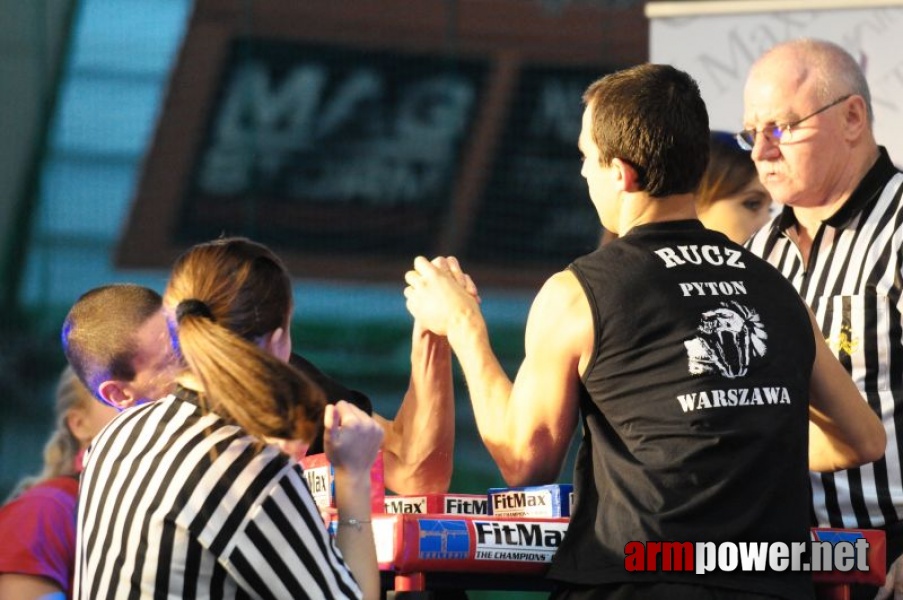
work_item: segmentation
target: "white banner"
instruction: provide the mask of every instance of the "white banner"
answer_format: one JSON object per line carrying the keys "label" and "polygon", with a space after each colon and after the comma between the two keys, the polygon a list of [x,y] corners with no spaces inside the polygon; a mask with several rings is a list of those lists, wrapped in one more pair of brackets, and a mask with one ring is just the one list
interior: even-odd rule
{"label": "white banner", "polygon": [[870,86],[875,117],[875,132],[878,143],[887,147],[894,162],[903,166],[903,46],[903,0],[814,0],[808,1],[739,0],[732,2],[655,2],[647,4],[646,13],[650,20],[650,62],[671,64],[691,74],[698,82],[708,107],[712,129],[735,131],[742,128],[743,104],[743,86],[750,66],[761,53],[779,42],[800,37],[820,38],[837,43],[850,52],[862,65]]}

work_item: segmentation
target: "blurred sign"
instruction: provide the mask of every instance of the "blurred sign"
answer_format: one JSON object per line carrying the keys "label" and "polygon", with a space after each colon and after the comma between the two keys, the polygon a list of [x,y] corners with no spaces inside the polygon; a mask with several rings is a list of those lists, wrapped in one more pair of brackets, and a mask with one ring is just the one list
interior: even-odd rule
{"label": "blurred sign", "polygon": [[281,0],[197,0],[140,180],[134,204],[118,249],[117,264],[126,267],[167,267],[189,245],[222,235],[245,235],[271,245],[296,276],[400,281],[415,255],[452,254],[466,258],[465,267],[481,285],[536,286],[577,256],[596,248],[601,230],[582,178],[576,145],[585,85],[617,67],[646,61],[648,36],[642,5],[626,9],[583,2],[565,3],[552,12],[542,4],[515,0],[418,0],[375,0],[355,3],[316,0],[290,4]]}
{"label": "blurred sign", "polygon": [[463,140],[470,134],[487,67],[485,61],[442,63],[435,58],[302,43],[237,39],[231,49],[215,105],[184,202],[184,215],[178,226],[182,239],[206,238],[233,228],[245,215],[248,195],[255,196],[256,239],[292,250],[410,257],[432,245],[449,206]]}
{"label": "blurred sign", "polygon": [[602,230],[597,214],[589,198],[586,183],[580,174],[581,164],[576,142],[579,135],[583,110],[582,95],[588,84],[605,74],[598,69],[557,69],[528,67],[521,70],[515,104],[509,112],[498,155],[467,245],[466,256],[479,261],[492,261],[509,264],[541,263],[563,266],[575,257],[592,251],[598,247]]}

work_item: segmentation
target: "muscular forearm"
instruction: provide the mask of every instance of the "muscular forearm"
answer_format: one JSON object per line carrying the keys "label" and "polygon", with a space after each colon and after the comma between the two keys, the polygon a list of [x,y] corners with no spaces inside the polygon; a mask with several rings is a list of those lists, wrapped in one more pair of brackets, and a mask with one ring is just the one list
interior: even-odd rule
{"label": "muscular forearm", "polygon": [[410,385],[393,422],[382,422],[385,430],[384,459],[386,486],[398,494],[439,493],[448,491],[453,468],[455,425],[454,394],[451,365],[451,350],[445,338],[423,330],[415,324],[412,342]]}
{"label": "muscular forearm", "polygon": [[[886,439],[882,430],[875,428],[873,434],[864,434],[863,438],[869,439],[869,443],[860,445],[855,447],[845,441],[843,436],[831,431],[830,426],[828,432],[815,422],[810,421],[809,432],[809,470],[817,472],[829,472],[856,467],[867,462],[872,462],[879,459],[883,455]],[[866,417],[872,418],[873,414]]]}
{"label": "muscular forearm", "polygon": [[464,372],[478,429],[485,445],[509,486],[552,480],[560,470],[576,421],[579,399],[579,366],[583,357],[592,349],[594,336],[592,313],[581,285],[570,272],[561,272],[548,280],[532,305],[525,333],[525,355],[514,385],[492,351],[478,300],[458,283],[451,273],[419,256],[405,278],[409,285],[405,290],[409,312],[431,330],[447,336]]}
{"label": "muscular forearm", "polygon": [[526,466],[535,463],[529,452],[529,448],[523,446],[518,438],[511,433],[515,430],[517,416],[509,413],[510,401],[512,390],[512,383],[492,350],[484,320],[478,312],[457,321],[449,331],[449,340],[464,372],[478,430],[485,445],[507,482],[518,482],[524,477],[523,471]]}
{"label": "muscular forearm", "polygon": [[837,454],[834,450],[827,435],[817,426],[810,422],[809,427],[809,470],[816,472],[830,472],[835,471],[844,467],[846,461],[843,456]]}

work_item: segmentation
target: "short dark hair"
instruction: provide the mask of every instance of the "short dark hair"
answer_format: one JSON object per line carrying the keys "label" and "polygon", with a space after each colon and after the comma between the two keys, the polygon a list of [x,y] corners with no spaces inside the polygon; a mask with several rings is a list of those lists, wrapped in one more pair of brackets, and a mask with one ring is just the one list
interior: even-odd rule
{"label": "short dark hair", "polygon": [[599,150],[601,163],[608,166],[613,158],[621,159],[636,169],[642,190],[654,197],[695,192],[708,163],[709,145],[709,127],[708,114],[697,84],[691,76],[669,65],[644,64],[607,75],[588,86],[583,101],[592,109],[592,137]]}
{"label": "short dark hair", "polygon": [[149,288],[133,284],[112,284],[95,288],[80,296],[66,316],[62,330],[62,344],[67,359],[80,380],[96,395],[98,386],[106,379],[133,380],[135,376],[133,361],[138,350],[134,337],[135,331],[162,308],[162,299],[159,293]]}

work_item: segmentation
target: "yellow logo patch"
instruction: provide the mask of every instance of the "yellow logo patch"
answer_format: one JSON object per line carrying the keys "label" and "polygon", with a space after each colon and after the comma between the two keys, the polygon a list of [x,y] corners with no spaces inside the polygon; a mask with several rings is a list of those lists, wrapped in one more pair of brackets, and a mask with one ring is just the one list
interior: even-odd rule
{"label": "yellow logo patch", "polygon": [[860,344],[860,339],[854,336],[852,331],[849,326],[844,325],[835,340],[825,340],[831,349],[838,353],[844,353],[851,356],[858,348]]}

